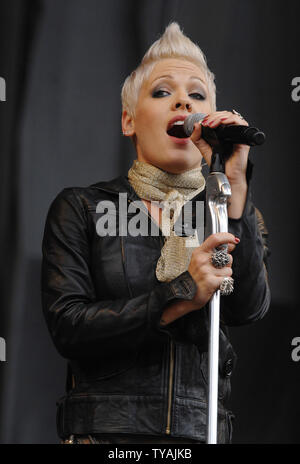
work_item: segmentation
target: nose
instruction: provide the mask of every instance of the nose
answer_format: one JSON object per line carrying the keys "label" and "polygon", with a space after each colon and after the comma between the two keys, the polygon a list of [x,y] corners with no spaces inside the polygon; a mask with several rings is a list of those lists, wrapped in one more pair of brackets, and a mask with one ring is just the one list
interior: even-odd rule
{"label": "nose", "polygon": [[183,98],[179,100],[178,99],[174,106],[175,109],[185,109],[190,112],[192,111],[192,105],[185,99]]}

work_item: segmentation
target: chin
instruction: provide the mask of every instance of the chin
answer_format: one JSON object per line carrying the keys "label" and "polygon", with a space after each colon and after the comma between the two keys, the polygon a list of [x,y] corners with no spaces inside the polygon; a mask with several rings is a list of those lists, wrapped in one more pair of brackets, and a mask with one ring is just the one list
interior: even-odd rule
{"label": "chin", "polygon": [[199,159],[191,159],[191,158],[186,156],[185,157],[183,153],[178,154],[180,155],[174,155],[164,162],[164,166],[160,168],[170,173],[177,174],[179,174],[197,167],[197,164],[200,168],[201,162]]}

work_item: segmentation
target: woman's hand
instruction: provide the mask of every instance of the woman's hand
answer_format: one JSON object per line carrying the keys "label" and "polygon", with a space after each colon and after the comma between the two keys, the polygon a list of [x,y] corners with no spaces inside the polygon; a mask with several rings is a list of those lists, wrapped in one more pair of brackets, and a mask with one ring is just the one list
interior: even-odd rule
{"label": "woman's hand", "polygon": [[[228,217],[237,219],[241,217],[244,209],[247,193],[247,187],[246,172],[250,147],[246,145],[238,144],[233,145],[233,152],[231,156],[225,163],[225,173],[231,186],[232,193],[228,210]],[[220,111],[209,114],[201,123],[196,123],[191,139],[201,153],[208,165],[210,166],[212,153],[212,148],[201,136],[201,125],[206,126],[213,129],[217,127],[221,124],[226,125],[242,125],[249,126],[248,122],[239,116],[228,111]]]}
{"label": "woman's hand", "polygon": [[[233,235],[229,233],[217,233],[211,235],[198,247],[193,250],[188,270],[196,284],[197,288],[196,294],[192,300],[181,300],[171,304],[165,308],[160,322],[161,326],[165,325],[192,311],[200,309],[209,301],[214,293],[220,286],[224,277],[231,277],[232,273],[232,265],[233,259],[230,254],[234,249],[239,240]],[[230,260],[228,265],[220,269],[214,267],[211,260],[215,248],[223,244],[228,244],[228,252]]]}
{"label": "woman's hand", "polygon": [[[210,145],[205,140],[201,138],[201,125],[206,126],[213,129],[218,127],[220,125],[240,125],[249,126],[248,122],[241,118],[240,116],[236,115],[229,111],[220,111],[209,114],[201,123],[195,123],[195,129],[191,137],[191,139],[200,151],[208,165],[211,163],[212,149]],[[246,180],[246,171],[249,151],[250,147],[246,145],[235,144],[233,148],[233,152],[230,158],[226,162],[225,169],[225,173],[230,183],[240,183]]]}
{"label": "woman's hand", "polygon": [[[239,240],[233,234],[227,233],[216,233],[211,235],[198,247],[193,250],[188,270],[197,285],[197,292],[192,301],[196,309],[203,307],[211,298],[217,289],[218,290],[224,278],[225,277],[232,277],[232,265],[233,259],[230,254],[234,249]],[[228,251],[230,262],[224,268],[217,268],[212,265],[212,255],[216,248],[223,244],[228,244]]]}

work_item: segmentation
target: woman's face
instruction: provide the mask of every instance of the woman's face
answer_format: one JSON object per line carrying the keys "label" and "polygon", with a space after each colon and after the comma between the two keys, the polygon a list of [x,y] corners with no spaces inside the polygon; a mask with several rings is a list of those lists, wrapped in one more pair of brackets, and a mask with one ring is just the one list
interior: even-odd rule
{"label": "woman's face", "polygon": [[181,59],[163,59],[156,64],[148,79],[144,81],[140,91],[134,119],[130,118],[124,111],[123,116],[123,131],[127,131],[127,134],[131,136],[135,134],[136,140],[137,159],[155,166],[168,172],[177,174],[200,166],[202,157],[200,151],[189,138],[177,138],[166,133],[173,119],[179,116],[185,117],[192,113],[210,113],[212,109],[208,97],[208,92],[204,74],[198,66],[188,61]]}

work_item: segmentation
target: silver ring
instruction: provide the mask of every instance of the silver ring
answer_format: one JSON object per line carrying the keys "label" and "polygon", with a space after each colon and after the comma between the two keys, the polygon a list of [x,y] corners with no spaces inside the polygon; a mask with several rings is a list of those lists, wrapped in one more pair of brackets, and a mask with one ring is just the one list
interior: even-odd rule
{"label": "silver ring", "polygon": [[232,112],[233,114],[238,116],[242,119],[244,119],[244,118],[240,113],[233,109],[232,108]]}
{"label": "silver ring", "polygon": [[213,266],[216,268],[222,268],[229,264],[230,260],[228,253],[224,250],[220,249],[222,250],[218,250],[214,251],[211,258]]}
{"label": "silver ring", "polygon": [[225,296],[229,295],[233,292],[234,288],[234,282],[233,278],[229,277],[224,277],[224,278],[220,286],[220,291],[221,295],[225,295]]}

